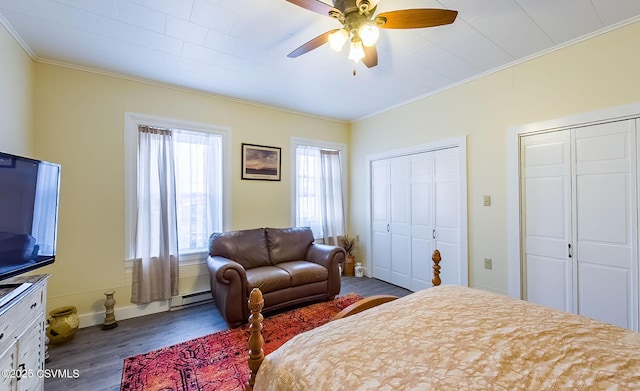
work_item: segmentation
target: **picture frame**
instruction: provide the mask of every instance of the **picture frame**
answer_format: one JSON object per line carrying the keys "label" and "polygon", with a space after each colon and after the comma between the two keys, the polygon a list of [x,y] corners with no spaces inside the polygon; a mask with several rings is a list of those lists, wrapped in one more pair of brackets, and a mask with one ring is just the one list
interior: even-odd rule
{"label": "picture frame", "polygon": [[254,144],[242,143],[242,163],[241,170],[242,174],[241,179],[246,180],[256,180],[277,181],[281,181],[281,148]]}

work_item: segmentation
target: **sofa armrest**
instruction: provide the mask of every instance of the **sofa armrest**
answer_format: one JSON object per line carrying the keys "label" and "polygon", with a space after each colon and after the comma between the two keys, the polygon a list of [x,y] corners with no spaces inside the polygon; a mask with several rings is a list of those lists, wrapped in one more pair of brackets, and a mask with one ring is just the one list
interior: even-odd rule
{"label": "sofa armrest", "polygon": [[215,277],[217,284],[228,285],[236,280],[236,275],[233,273],[237,273],[238,277],[246,282],[246,272],[243,266],[231,259],[220,256],[209,256],[207,261],[210,274],[214,279]]}
{"label": "sofa armrest", "polygon": [[226,320],[230,327],[236,327],[243,323],[248,316],[248,309],[246,304],[247,296],[247,281],[245,269],[238,263],[230,259],[219,256],[209,256],[207,262],[210,275],[210,285],[213,298],[218,309]]}
{"label": "sofa armrest", "polygon": [[337,246],[312,243],[307,250],[305,260],[316,263],[327,268],[329,273],[328,284],[328,297],[332,298],[340,292],[341,283],[341,279],[339,267],[340,263],[344,262],[346,254],[343,248]]}
{"label": "sofa armrest", "polygon": [[345,259],[345,250],[337,246],[312,243],[307,250],[305,260],[313,262],[323,266],[328,269],[331,270],[334,265],[336,266]]}

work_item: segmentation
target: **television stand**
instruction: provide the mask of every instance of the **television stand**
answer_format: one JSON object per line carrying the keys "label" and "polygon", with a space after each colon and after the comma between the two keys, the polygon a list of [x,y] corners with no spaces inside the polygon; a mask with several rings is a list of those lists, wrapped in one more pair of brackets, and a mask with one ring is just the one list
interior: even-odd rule
{"label": "television stand", "polygon": [[1,389],[18,390],[44,390],[44,377],[36,374],[43,374],[45,369],[46,327],[45,309],[46,305],[46,286],[48,275],[32,275],[11,278],[0,283],[0,299],[5,303],[0,308],[0,369],[16,376],[9,376],[0,379]]}
{"label": "television stand", "polygon": [[4,307],[4,306],[12,301],[16,297],[29,288],[33,284],[26,282],[24,283],[20,283],[0,284],[0,308]]}

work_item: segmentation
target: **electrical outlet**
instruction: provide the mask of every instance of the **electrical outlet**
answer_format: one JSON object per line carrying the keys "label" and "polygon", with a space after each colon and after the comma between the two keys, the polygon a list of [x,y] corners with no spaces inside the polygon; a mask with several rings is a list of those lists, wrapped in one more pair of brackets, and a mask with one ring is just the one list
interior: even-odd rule
{"label": "electrical outlet", "polygon": [[488,258],[484,258],[484,268],[487,269],[492,269],[492,259]]}

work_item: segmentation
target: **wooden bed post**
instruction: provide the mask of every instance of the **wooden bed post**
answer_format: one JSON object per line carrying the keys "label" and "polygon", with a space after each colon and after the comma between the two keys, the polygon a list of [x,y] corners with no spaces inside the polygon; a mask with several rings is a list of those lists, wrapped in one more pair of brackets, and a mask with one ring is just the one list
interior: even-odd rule
{"label": "wooden bed post", "polygon": [[440,267],[439,263],[441,260],[441,256],[439,250],[436,249],[432,255],[432,259],[434,263],[433,268],[434,273],[434,277],[432,281],[433,286],[439,286],[441,283],[440,275],[440,271],[441,267]]}
{"label": "wooden bed post", "polygon": [[255,378],[259,368],[264,358],[264,354],[263,349],[264,341],[261,333],[262,327],[263,316],[260,311],[261,311],[264,305],[264,300],[260,289],[254,288],[251,292],[249,297],[248,304],[251,314],[248,319],[250,324],[249,328],[250,334],[248,342],[249,354],[249,358],[248,362],[251,373],[248,381],[245,386],[245,390],[252,391],[255,383]]}

